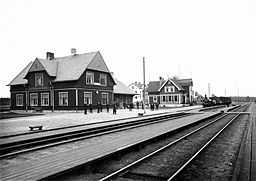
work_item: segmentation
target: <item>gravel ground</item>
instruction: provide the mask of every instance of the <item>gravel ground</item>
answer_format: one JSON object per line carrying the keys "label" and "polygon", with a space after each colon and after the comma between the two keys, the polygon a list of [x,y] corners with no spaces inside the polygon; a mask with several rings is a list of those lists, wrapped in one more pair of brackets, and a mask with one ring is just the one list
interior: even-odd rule
{"label": "gravel ground", "polygon": [[[19,133],[28,132],[29,130],[28,126],[43,125],[43,129],[49,129],[68,126],[95,122],[99,122],[109,120],[133,117],[137,116],[139,112],[140,113],[144,111],[142,110],[133,109],[131,112],[127,109],[118,109],[116,115],[112,115],[112,109],[108,114],[105,109],[102,113],[96,113],[94,110],[94,113],[89,113],[85,116],[82,111],[78,112],[45,112],[44,115],[37,116],[25,117],[5,119],[0,119],[0,136]],[[191,106],[189,107],[172,108],[166,109],[159,109],[158,111],[154,111],[146,110],[146,115],[168,112],[174,112],[182,110],[187,110],[199,108],[202,106]]]}
{"label": "gravel ground", "polygon": [[203,154],[202,154],[195,160],[191,164],[178,179],[182,177],[182,180],[197,180],[195,181],[202,180],[232,180],[233,171],[239,151],[241,143],[246,127],[248,119],[248,114],[240,116],[238,121],[236,121],[229,127],[227,129],[224,133],[205,150]]}
{"label": "gravel ground", "polygon": [[183,164],[204,144],[228,121],[219,121],[208,127],[190,136],[184,140],[176,144],[165,151],[162,152],[156,156],[146,162],[142,164],[137,168],[132,171],[133,174],[146,175],[152,175],[156,177],[169,178],[171,174],[172,174]]}

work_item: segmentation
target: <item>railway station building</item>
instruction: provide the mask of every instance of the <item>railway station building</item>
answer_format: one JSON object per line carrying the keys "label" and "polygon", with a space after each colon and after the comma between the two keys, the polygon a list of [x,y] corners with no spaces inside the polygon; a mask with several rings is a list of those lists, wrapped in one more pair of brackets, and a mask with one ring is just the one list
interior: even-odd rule
{"label": "railway station building", "polygon": [[130,89],[130,88],[120,81],[115,77],[113,75],[114,81],[115,79],[116,85],[114,87],[114,98],[115,104],[116,102],[119,108],[126,108],[126,106],[133,102],[133,98],[135,94],[133,90]]}
{"label": "railway station building", "polygon": [[91,104],[94,109],[99,102],[104,106],[107,104],[112,104],[114,100],[114,86],[116,83],[109,70],[102,56],[99,51],[81,54],[77,54],[75,49],[71,49],[71,55],[58,58],[54,57],[54,53],[48,52],[46,54],[46,59],[37,58],[32,62],[31,62],[7,85],[10,86],[11,110],[32,110],[38,108],[45,110],[72,110],[83,109],[85,104]]}
{"label": "railway station building", "polygon": [[193,101],[193,91],[192,89],[193,83],[192,79],[174,79],[168,78],[167,80],[163,80],[161,77],[159,81],[153,81],[149,82],[147,89],[147,94],[149,102],[149,104],[156,103],[163,106],[171,105],[175,105],[178,106],[184,104],[188,104]]}

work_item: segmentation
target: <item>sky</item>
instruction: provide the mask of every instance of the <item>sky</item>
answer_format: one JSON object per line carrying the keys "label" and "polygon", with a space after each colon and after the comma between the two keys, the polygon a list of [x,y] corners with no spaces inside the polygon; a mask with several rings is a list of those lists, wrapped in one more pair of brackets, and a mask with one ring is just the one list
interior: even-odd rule
{"label": "sky", "polygon": [[250,0],[182,0],[176,1],[164,0],[59,0],[0,0],[0,7],[0,97],[10,97],[10,87],[6,85],[12,81],[24,67],[36,58],[46,58],[46,52],[53,52],[56,57],[71,55],[71,48],[76,48],[78,54],[99,51],[111,72],[121,81],[128,86],[131,82],[143,82],[143,57],[145,57],[146,73],[146,82],[159,80],[160,75],[166,79],[175,76],[193,79],[193,90],[203,95],[208,94],[208,85],[210,85],[210,93],[219,96],[256,96],[256,1]]}

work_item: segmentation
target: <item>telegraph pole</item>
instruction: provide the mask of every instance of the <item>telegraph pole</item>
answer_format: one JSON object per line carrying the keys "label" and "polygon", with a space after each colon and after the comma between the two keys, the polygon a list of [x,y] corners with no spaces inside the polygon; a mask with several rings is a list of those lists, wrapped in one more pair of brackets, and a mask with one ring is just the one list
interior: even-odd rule
{"label": "telegraph pole", "polygon": [[143,57],[143,103],[144,115],[146,113],[145,108],[146,104],[145,106],[145,57]]}

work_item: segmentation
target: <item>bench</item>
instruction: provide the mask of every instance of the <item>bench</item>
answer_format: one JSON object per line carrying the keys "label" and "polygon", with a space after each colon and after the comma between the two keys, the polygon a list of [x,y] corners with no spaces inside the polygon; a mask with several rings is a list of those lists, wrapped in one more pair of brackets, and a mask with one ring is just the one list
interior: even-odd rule
{"label": "bench", "polygon": [[43,112],[43,111],[42,107],[34,107],[33,110],[33,112]]}
{"label": "bench", "polygon": [[138,116],[143,116],[143,113],[138,113]]}
{"label": "bench", "polygon": [[32,129],[38,128],[38,130],[42,130],[43,126],[29,126],[31,132],[32,131],[34,130]]}

